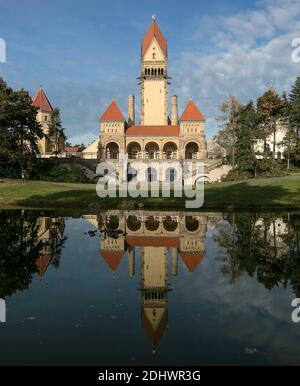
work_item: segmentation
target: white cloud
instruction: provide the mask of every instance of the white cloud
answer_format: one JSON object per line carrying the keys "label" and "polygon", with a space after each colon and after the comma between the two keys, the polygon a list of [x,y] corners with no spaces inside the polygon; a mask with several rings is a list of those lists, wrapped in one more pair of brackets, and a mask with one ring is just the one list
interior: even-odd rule
{"label": "white cloud", "polygon": [[244,103],[262,94],[272,81],[274,87],[280,92],[287,91],[300,73],[300,63],[294,63],[291,59],[292,48],[291,43],[294,38],[300,35],[300,1],[289,1],[271,2],[267,1],[259,4],[259,8],[235,15],[201,19],[196,21],[194,27],[196,41],[203,35],[210,44],[209,48],[181,53],[177,57],[175,63],[171,64],[173,78],[176,80],[176,92],[185,99],[191,96],[195,96],[205,115],[210,118],[207,127],[207,137],[211,136],[217,132],[217,127],[215,119],[218,115],[218,105],[231,93],[235,93]]}

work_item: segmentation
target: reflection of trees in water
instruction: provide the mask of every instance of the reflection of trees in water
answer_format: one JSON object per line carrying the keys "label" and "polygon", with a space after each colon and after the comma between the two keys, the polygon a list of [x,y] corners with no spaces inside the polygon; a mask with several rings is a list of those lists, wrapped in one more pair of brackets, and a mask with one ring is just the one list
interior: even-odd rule
{"label": "reflection of trees in water", "polygon": [[243,273],[247,273],[251,277],[256,276],[257,280],[263,284],[267,289],[271,289],[280,284],[284,286],[291,285],[296,295],[300,295],[300,257],[299,253],[300,239],[300,214],[280,216],[281,221],[278,225],[278,214],[265,214],[261,215],[252,213],[238,213],[228,215],[225,221],[218,226],[218,234],[215,239],[225,250],[224,255],[218,257],[218,260],[222,262],[221,273],[228,278],[230,283],[237,281]]}
{"label": "reflection of trees in water", "polygon": [[[40,242],[39,238],[40,224],[36,215],[30,214],[23,216],[18,212],[1,211],[0,220],[0,243],[1,247],[0,256],[0,298],[12,295],[18,290],[23,290],[29,287],[33,274],[37,272],[37,267],[36,262],[42,249],[45,248],[45,244]],[[53,254],[52,264],[57,267],[59,266],[59,260],[65,239],[53,238],[57,241],[51,242],[51,236],[48,246]]]}

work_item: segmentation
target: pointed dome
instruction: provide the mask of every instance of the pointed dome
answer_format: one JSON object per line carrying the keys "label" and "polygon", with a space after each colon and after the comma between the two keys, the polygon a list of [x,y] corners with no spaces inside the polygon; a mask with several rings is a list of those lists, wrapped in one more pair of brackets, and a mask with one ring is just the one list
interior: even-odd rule
{"label": "pointed dome", "polygon": [[117,269],[121,261],[123,256],[123,252],[119,251],[101,251],[101,255],[104,259],[112,271],[115,272]]}
{"label": "pointed dome", "polygon": [[125,121],[124,115],[123,114],[120,109],[115,100],[112,100],[111,104],[108,107],[101,117],[100,120],[101,122],[106,121]]}
{"label": "pointed dome", "polygon": [[53,109],[45,93],[41,87],[36,93],[32,100],[32,105],[38,109],[39,109],[45,112],[50,112],[50,114],[53,110]]}
{"label": "pointed dome", "polygon": [[36,260],[36,264],[38,271],[40,277],[42,278],[46,272],[49,265],[51,261],[52,257],[51,255],[40,255]]}
{"label": "pointed dome", "polygon": [[194,102],[191,100],[190,100],[187,105],[181,116],[180,121],[205,121],[205,118]]}
{"label": "pointed dome", "polygon": [[158,326],[155,328],[149,319],[149,315],[147,315],[146,310],[146,308],[143,308],[141,317],[142,321],[142,325],[149,339],[153,344],[157,344],[160,339],[164,333],[167,327],[168,315],[168,311],[165,309],[163,309],[163,312],[160,318]]}
{"label": "pointed dome", "polygon": [[154,37],[155,37],[165,57],[167,57],[167,42],[165,38],[154,19],[144,38],[142,42],[142,48],[141,53],[142,51],[142,57],[145,54],[150,44]]}
{"label": "pointed dome", "polygon": [[200,262],[204,257],[205,256],[205,252],[204,251],[201,251],[197,252],[193,252],[195,253],[187,252],[181,252],[180,254],[185,264],[189,271],[189,272],[193,272],[196,268]]}

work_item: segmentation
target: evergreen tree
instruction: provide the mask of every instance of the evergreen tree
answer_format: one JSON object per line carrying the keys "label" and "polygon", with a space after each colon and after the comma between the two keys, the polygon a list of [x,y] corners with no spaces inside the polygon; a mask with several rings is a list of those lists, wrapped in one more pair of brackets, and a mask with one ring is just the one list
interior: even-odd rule
{"label": "evergreen tree", "polygon": [[286,141],[289,145],[289,150],[291,158],[297,165],[300,161],[300,77],[297,77],[296,81],[292,88],[289,98],[288,108],[287,115],[287,123],[289,131],[287,136]]}
{"label": "evergreen tree", "polygon": [[6,170],[11,166],[19,169],[18,174],[20,176],[20,170],[23,170],[30,174],[33,162],[39,152],[37,141],[43,137],[43,131],[36,119],[37,111],[32,105],[32,101],[27,91],[23,89],[19,91],[14,91],[6,85],[2,78],[0,78],[0,161],[7,164]]}
{"label": "evergreen tree", "polygon": [[263,158],[269,158],[269,153],[267,145],[267,139],[271,134],[273,137],[273,146],[271,150],[272,152],[273,158],[275,158],[275,149],[277,141],[276,136],[279,121],[283,118],[284,110],[284,103],[280,95],[271,87],[270,89],[265,92],[262,96],[257,99],[257,109],[258,115],[260,119],[260,136],[264,143]]}
{"label": "evergreen tree", "polygon": [[226,149],[228,156],[230,153],[230,161],[234,169],[236,162],[235,163],[236,151],[236,143],[237,139],[236,135],[237,123],[238,116],[242,105],[238,98],[233,95],[229,95],[228,100],[223,102],[220,106],[220,110],[222,114],[218,119],[221,126],[220,130],[217,137],[217,141],[222,147]]}
{"label": "evergreen tree", "polygon": [[54,145],[54,149],[53,153],[55,154],[59,154],[60,152],[60,146],[59,146],[61,141],[65,141],[66,137],[64,133],[64,129],[62,126],[60,115],[60,110],[56,107],[51,114],[51,119],[49,127],[49,131],[48,136],[50,140],[53,144]]}
{"label": "evergreen tree", "polygon": [[250,173],[251,177],[256,177],[256,174],[258,166],[259,165],[255,154],[254,148],[254,144],[257,139],[258,135],[258,116],[252,101],[242,108],[238,116],[237,122],[236,137],[236,167],[239,173],[243,173],[245,172]]}

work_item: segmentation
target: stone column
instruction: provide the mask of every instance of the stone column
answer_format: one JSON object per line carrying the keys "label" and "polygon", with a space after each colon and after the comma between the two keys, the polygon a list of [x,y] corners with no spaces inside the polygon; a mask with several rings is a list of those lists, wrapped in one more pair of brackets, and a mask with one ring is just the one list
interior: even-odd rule
{"label": "stone column", "polygon": [[177,96],[175,95],[173,95],[171,99],[172,103],[171,102],[172,107],[171,112],[171,124],[174,125],[178,125],[178,113]]}

